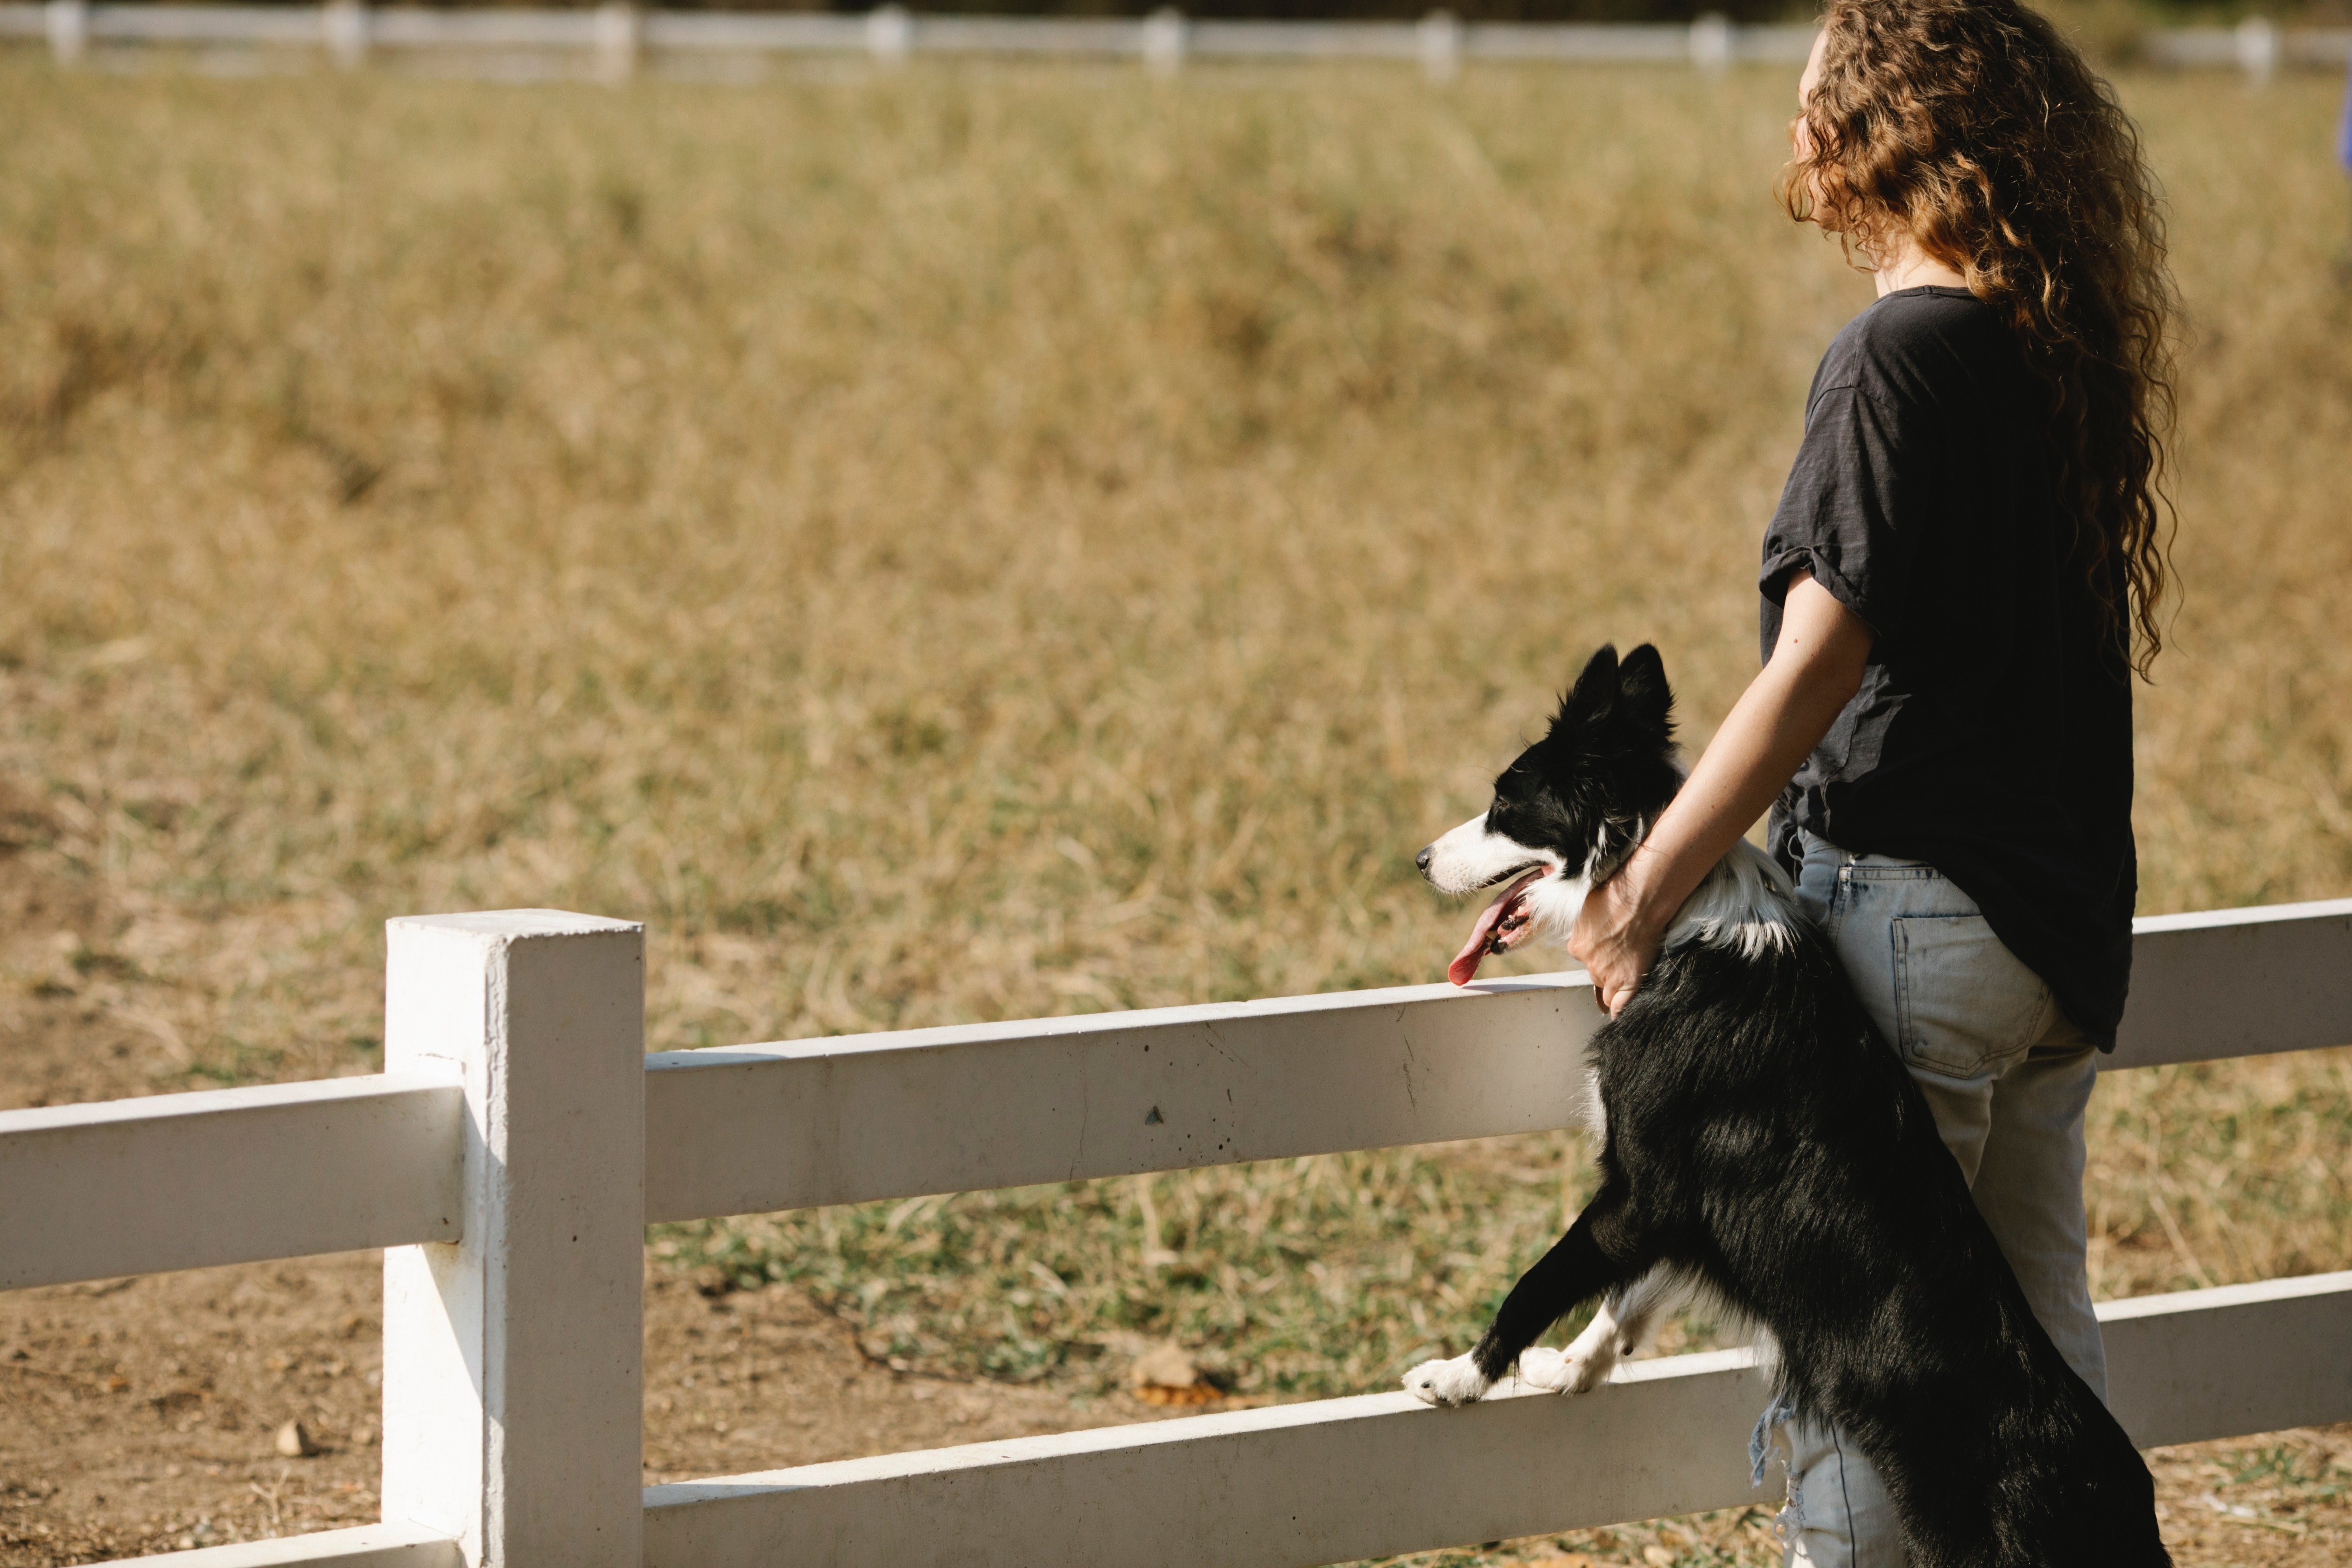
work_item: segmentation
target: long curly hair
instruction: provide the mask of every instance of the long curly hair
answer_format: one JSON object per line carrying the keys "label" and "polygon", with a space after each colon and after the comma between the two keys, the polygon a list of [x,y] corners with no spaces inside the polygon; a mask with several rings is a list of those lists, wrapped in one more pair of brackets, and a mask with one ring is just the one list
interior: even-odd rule
{"label": "long curly hair", "polygon": [[2169,322],[2176,310],[2160,205],[2135,127],[2106,86],[2045,18],[2014,0],[1828,0],[1820,79],[1800,112],[1796,153],[1779,186],[1791,217],[1818,222],[1867,258],[1885,258],[1903,238],[1960,273],[1972,294],[2003,312],[2047,394],[2062,491],[2075,523],[2074,557],[2106,614],[2108,633],[2144,679],[2162,642],[2158,613],[2170,585],[2164,542],[2171,510],[2162,486],[2174,403]]}

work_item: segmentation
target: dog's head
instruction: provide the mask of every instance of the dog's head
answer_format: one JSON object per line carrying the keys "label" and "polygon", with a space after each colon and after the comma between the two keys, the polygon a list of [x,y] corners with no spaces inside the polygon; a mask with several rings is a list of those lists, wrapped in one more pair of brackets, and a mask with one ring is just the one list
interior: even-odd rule
{"label": "dog's head", "polygon": [[1572,921],[1585,891],[1614,872],[1680,784],[1672,736],[1672,696],[1657,650],[1644,643],[1622,660],[1609,645],[1594,654],[1559,706],[1545,737],[1525,750],[1496,780],[1494,799],[1486,812],[1441,837],[1418,854],[1415,865],[1438,890],[1458,895],[1508,883],[1481,918],[1469,942],[1448,972],[1456,984],[1465,984],[1485,954],[1519,944],[1537,928]]}

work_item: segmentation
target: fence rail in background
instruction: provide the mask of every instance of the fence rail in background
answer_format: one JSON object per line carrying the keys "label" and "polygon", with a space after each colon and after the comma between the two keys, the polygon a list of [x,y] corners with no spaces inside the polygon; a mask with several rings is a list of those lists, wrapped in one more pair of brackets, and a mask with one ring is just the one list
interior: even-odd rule
{"label": "fence rail in background", "polygon": [[[1029,1564],[1307,1564],[1753,1501],[1740,1439],[1760,1402],[1761,1375],[1744,1352],[1634,1363],[1593,1396],[1505,1398],[1455,1412],[1383,1394],[641,1489],[643,1223],[1522,1131],[1566,1122],[1570,1059],[1597,1018],[1582,975],[1530,976],[1460,991],[1438,985],[643,1056],[641,928],[583,916],[529,910],[391,922],[384,1076],[0,1113],[0,1285],[47,1282],[386,1245],[383,1525],[177,1555],[190,1568],[437,1568],[528,1561],[585,1568]],[[2143,1446],[2352,1418],[2352,1271],[2104,1304],[2114,1408]],[[2138,921],[2132,999],[2113,1069],[2352,1043],[2352,900]]]}
{"label": "fence rail in background", "polygon": [[[504,76],[571,75],[621,79],[646,67],[700,75],[729,61],[755,68],[769,55],[864,56],[889,65],[917,54],[1138,59],[1155,70],[1175,70],[1188,59],[1381,59],[1417,63],[1434,79],[1451,79],[1466,60],[1691,66],[1712,71],[1744,62],[1801,64],[1813,35],[1810,26],[1740,26],[1713,15],[1685,25],[1464,23],[1441,9],[1416,22],[1192,20],[1169,8],[1144,17],[918,16],[891,4],[865,14],[642,10],[618,2],[590,9],[371,7],[355,0],[331,0],[324,5],[89,4],[87,0],[47,0],[46,4],[0,3],[0,37],[45,42],[59,61],[75,62],[100,49],[114,59],[159,47],[236,53],[213,65],[252,69],[268,58],[319,54],[347,68],[377,58]],[[2284,68],[2340,68],[2352,58],[2352,29],[2283,28],[2256,17],[2235,27],[2151,28],[2139,35],[2138,56],[2169,68],[2234,68],[2263,82]]]}

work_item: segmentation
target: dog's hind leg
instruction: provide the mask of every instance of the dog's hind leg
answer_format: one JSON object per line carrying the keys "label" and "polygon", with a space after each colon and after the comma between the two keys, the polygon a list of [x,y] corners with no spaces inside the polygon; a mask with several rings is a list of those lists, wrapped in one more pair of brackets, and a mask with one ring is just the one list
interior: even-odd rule
{"label": "dog's hind leg", "polygon": [[1405,1389],[1428,1403],[1450,1405],[1475,1401],[1517,1364],[1521,1352],[1558,1319],[1580,1302],[1634,1279],[1650,1268],[1638,1226],[1622,1181],[1607,1181],[1558,1244],[1517,1281],[1473,1352],[1466,1356],[1422,1363],[1405,1375]]}
{"label": "dog's hind leg", "polygon": [[1683,1281],[1673,1268],[1662,1264],[1633,1281],[1611,1290],[1591,1323],[1563,1352],[1537,1347],[1521,1354],[1517,1375],[1531,1385],[1570,1394],[1587,1393],[1603,1382],[1620,1361],[1633,1354],[1648,1338],[1660,1316],[1684,1293]]}

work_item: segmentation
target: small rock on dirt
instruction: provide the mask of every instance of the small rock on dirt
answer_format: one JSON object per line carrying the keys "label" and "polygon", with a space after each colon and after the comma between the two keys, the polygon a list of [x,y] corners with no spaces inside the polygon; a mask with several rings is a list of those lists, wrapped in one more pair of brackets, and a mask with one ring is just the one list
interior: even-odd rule
{"label": "small rock on dirt", "polygon": [[289,1419],[276,1432],[275,1446],[278,1453],[288,1458],[314,1458],[324,1451],[299,1419]]}
{"label": "small rock on dirt", "polygon": [[1190,1354],[1174,1342],[1165,1342],[1150,1348],[1138,1356],[1129,1369],[1129,1380],[1136,1386],[1156,1386],[1172,1388],[1191,1387],[1201,1381],[1197,1364]]}
{"label": "small rock on dirt", "polygon": [[1222,1389],[1203,1374],[1192,1355],[1174,1342],[1163,1342],[1143,1351],[1130,1365],[1129,1376],[1132,1393],[1142,1402],[1157,1405],[1192,1405],[1211,1403],[1222,1397]]}

